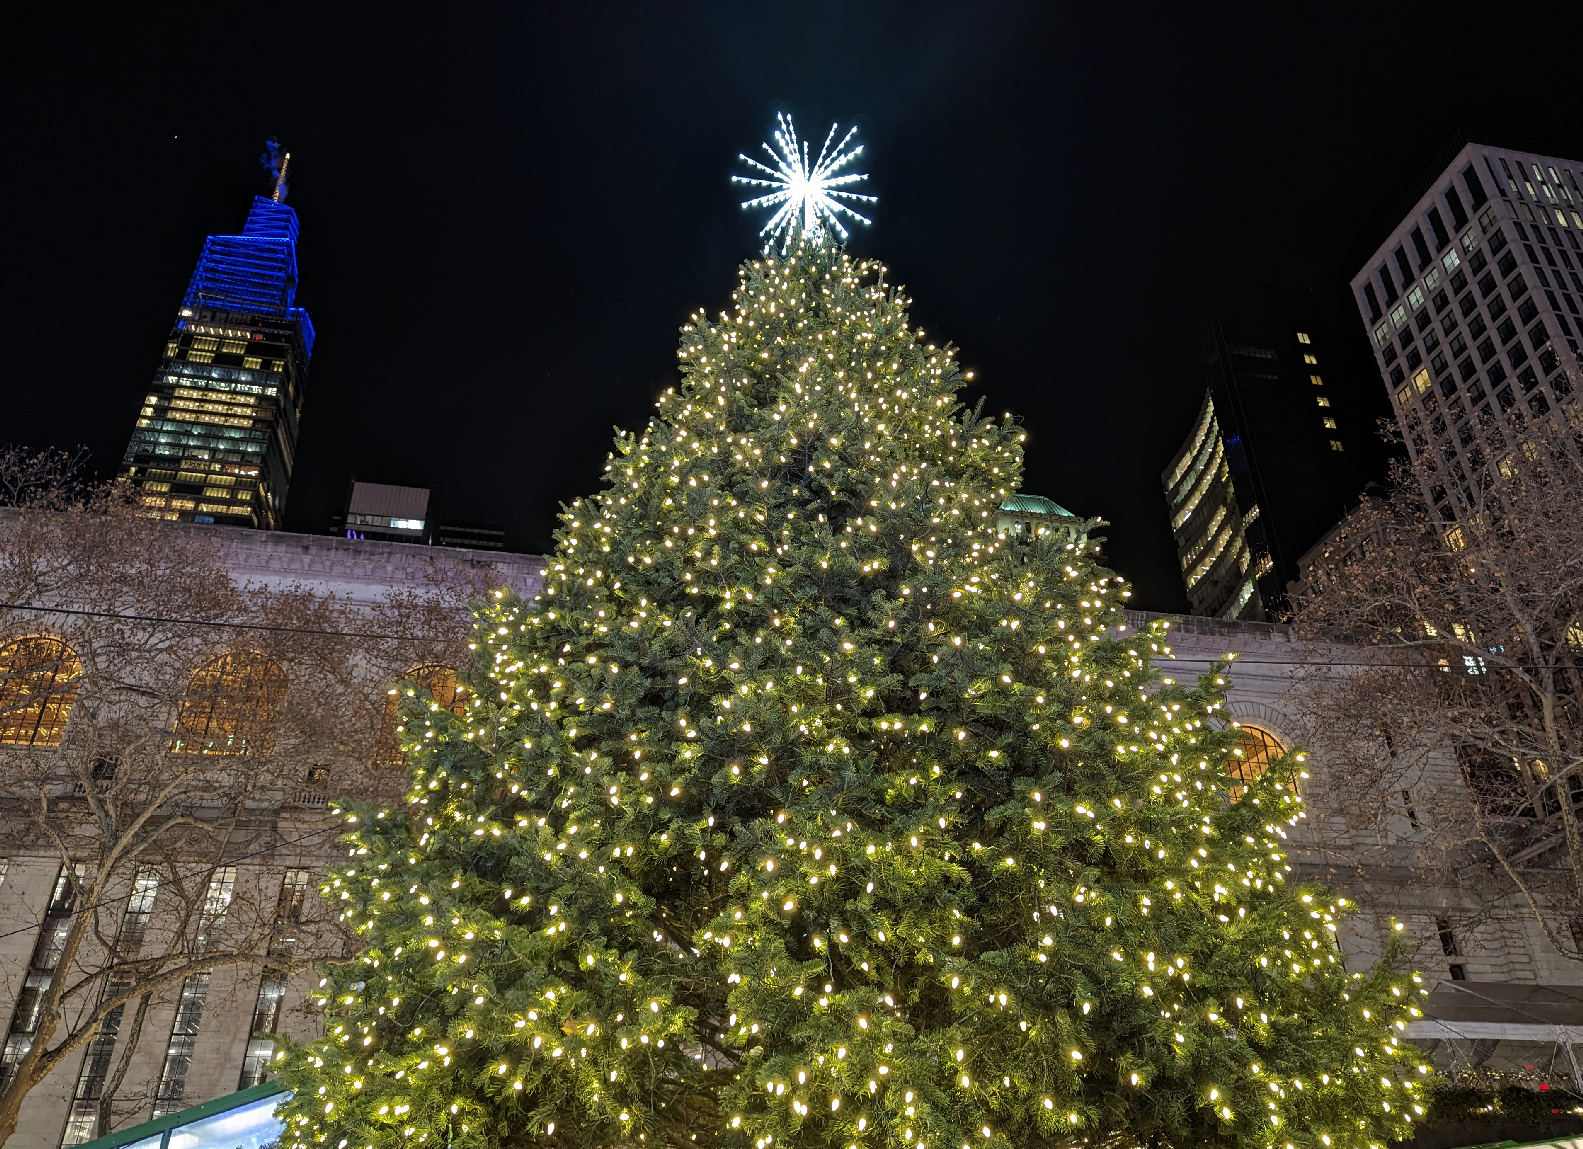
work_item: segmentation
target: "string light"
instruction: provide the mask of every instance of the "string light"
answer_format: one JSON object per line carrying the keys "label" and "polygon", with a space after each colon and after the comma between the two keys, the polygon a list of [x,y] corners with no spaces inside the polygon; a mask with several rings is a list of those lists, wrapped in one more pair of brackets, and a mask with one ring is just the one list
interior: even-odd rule
{"label": "string light", "polygon": [[745,1145],[955,1146],[1103,1138],[1156,1120],[1150,1096],[1181,1096],[1206,1137],[1263,1147],[1273,1132],[1364,1149],[1409,1128],[1424,1075],[1396,1028],[1422,1013],[1418,978],[1348,972],[1334,940],[1347,903],[1296,879],[1289,854],[1303,817],[1300,756],[1248,781],[1226,776],[1239,734],[1221,726],[1229,661],[1192,684],[1162,681],[1153,662],[1169,653],[1167,629],[1125,630],[1126,585],[1096,562],[1085,524],[1036,538],[1000,531],[997,510],[1020,485],[1025,432],[962,407],[956,353],[913,327],[884,267],[806,234],[742,268],[730,311],[689,317],[678,348],[682,376],[642,432],[619,434],[599,493],[567,504],[536,601],[498,594],[475,615],[476,686],[459,715],[407,690],[403,713],[410,786],[404,807],[344,810],[347,856],[320,891],[365,947],[320,983],[326,1037],[282,1062],[293,1149],[363,1144],[372,1136],[483,1149],[506,1127],[519,1137],[574,1130],[579,1144],[652,1144],[698,1133],[683,1092],[709,1093],[719,1127]]}

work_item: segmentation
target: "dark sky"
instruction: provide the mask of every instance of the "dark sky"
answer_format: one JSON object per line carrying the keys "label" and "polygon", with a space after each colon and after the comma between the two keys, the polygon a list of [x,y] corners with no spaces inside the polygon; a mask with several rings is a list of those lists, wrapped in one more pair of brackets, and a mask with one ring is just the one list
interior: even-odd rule
{"label": "dark sky", "polygon": [[738,261],[756,251],[755,227],[726,178],[785,108],[816,138],[835,120],[860,125],[877,221],[851,247],[885,259],[932,335],[957,342],[994,412],[1016,411],[1029,428],[1026,488],[1111,521],[1109,557],[1157,610],[1185,606],[1158,478],[1201,401],[1194,331],[1215,292],[1268,278],[1339,291],[1383,235],[1384,216],[1458,127],[1576,147],[1577,93],[1541,67],[1546,44],[1525,34],[1497,43],[1472,33],[1489,15],[1454,5],[1185,5],[930,3],[670,3],[663,4],[316,5],[51,6],[63,22],[10,26],[4,49],[0,234],[5,282],[0,441],[91,448],[96,466],[113,474],[204,235],[239,230],[253,193],[268,191],[257,157],[271,132],[293,153],[291,202],[302,220],[300,296],[319,332],[286,526],[324,532],[350,478],[435,486],[439,514],[507,522],[512,549],[544,548],[558,501],[595,489],[613,426],[639,427],[674,376],[676,328],[694,306],[725,307]]}

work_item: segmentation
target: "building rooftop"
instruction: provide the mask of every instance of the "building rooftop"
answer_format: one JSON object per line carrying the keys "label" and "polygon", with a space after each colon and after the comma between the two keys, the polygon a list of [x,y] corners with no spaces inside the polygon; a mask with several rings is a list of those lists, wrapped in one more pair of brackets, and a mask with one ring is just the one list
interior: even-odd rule
{"label": "building rooftop", "polygon": [[347,512],[351,514],[367,514],[422,521],[426,518],[431,489],[425,488],[363,482],[353,480],[348,498]]}
{"label": "building rooftop", "polygon": [[293,319],[299,322],[306,354],[311,358],[314,335],[306,310],[295,305],[298,274],[296,253],[299,225],[294,209],[257,195],[240,234],[210,235],[206,241],[182,302],[184,313],[202,308],[240,315],[268,315]]}
{"label": "building rooftop", "polygon": [[266,585],[307,584],[335,594],[352,603],[367,604],[383,601],[391,588],[408,587],[419,590],[441,585],[457,577],[479,576],[491,584],[507,586],[526,600],[540,593],[546,561],[542,556],[452,547],[433,547],[417,542],[360,540],[217,525],[193,525],[186,529],[202,533],[222,548],[224,564],[239,582]]}

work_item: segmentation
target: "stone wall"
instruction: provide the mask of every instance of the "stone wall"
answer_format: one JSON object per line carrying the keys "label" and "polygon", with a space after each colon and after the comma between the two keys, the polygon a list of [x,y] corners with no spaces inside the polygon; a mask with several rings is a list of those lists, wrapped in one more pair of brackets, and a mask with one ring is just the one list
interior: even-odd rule
{"label": "stone wall", "polygon": [[[1583,965],[1563,957],[1549,944],[1529,909],[1517,900],[1487,905],[1475,888],[1450,869],[1428,882],[1407,816],[1359,819],[1355,795],[1327,784],[1324,745],[1313,745],[1303,786],[1308,815],[1294,841],[1297,876],[1331,883],[1361,904],[1341,942],[1353,969],[1373,963],[1394,918],[1403,922],[1426,981],[1451,987],[1449,961],[1462,965],[1470,988],[1510,997],[1509,987],[1583,987]],[[420,589],[461,575],[508,587],[527,598],[538,592],[545,560],[529,556],[193,525],[222,544],[225,564],[239,582],[277,586],[296,583],[355,602],[371,604],[390,591]],[[1285,626],[1128,612],[1132,633],[1156,621],[1168,624],[1170,654],[1159,659],[1164,674],[1184,680],[1234,653],[1226,718],[1259,725],[1289,746],[1302,722],[1305,668],[1357,659],[1357,651],[1301,641]],[[259,984],[256,972],[228,971],[214,976],[182,1105],[197,1104],[236,1090]],[[9,1020],[59,865],[58,858],[24,852],[11,854],[0,890],[0,1024]],[[13,1149],[57,1149],[82,1060],[78,1055],[28,1097]],[[176,1007],[174,992],[159,997],[149,1014],[124,1093],[146,1093],[159,1073]],[[277,886],[286,867],[323,868],[330,854],[321,846],[282,846],[245,864],[240,881]],[[263,817],[275,842],[292,842],[327,823],[321,798],[297,795]],[[1467,800],[1453,759],[1432,760],[1413,788],[1430,817],[1435,803]],[[303,973],[289,984],[281,1030],[298,1039],[313,1036],[315,1022],[306,1002],[314,977]],[[1450,960],[1441,952],[1437,918],[1477,923],[1458,939],[1463,954]],[[130,1097],[116,1109],[119,1127],[148,1118],[150,1100]]]}
{"label": "stone wall", "polygon": [[[458,583],[505,587],[528,599],[539,591],[545,562],[538,556],[261,531],[221,526],[181,526],[218,543],[224,565],[239,585],[279,587],[294,585],[369,607],[391,592],[413,592]],[[338,850],[325,804],[337,781],[354,776],[337,771],[326,793],[287,793],[279,807],[260,809],[251,833],[270,848],[239,863],[238,886],[253,889],[265,900],[275,897],[287,868],[308,868],[317,876]],[[211,981],[181,1108],[196,1105],[237,1090],[261,978],[254,968],[217,970]],[[6,871],[0,882],[0,1028],[10,1023],[61,860],[24,842],[0,842],[0,859]],[[177,1008],[178,986],[155,996],[116,1109],[116,1127],[123,1128],[148,1119]],[[84,1056],[80,1051],[28,1096],[9,1149],[58,1149]],[[307,971],[289,980],[279,1031],[301,1041],[315,1035],[316,1023],[307,1001],[317,978]],[[379,775],[372,789],[400,792],[401,766],[359,765]],[[0,745],[0,772],[16,748]],[[120,1035],[125,1041],[133,1011],[129,1008]],[[317,901],[315,881],[308,896]]]}
{"label": "stone wall", "polygon": [[[1436,815],[1471,801],[1453,754],[1430,754],[1402,784],[1410,784],[1417,826],[1387,788],[1357,791],[1329,775],[1323,736],[1306,746],[1308,778],[1299,782],[1307,813],[1293,839],[1294,872],[1299,879],[1324,883],[1359,905],[1339,937],[1350,969],[1367,970],[1379,959],[1395,922],[1403,923],[1404,961],[1418,971],[1432,992],[1424,1020],[1408,1030],[1442,1069],[1460,1071],[1483,1067],[1535,1084],[1544,1081],[1583,1092],[1566,1052],[1555,1044],[1557,1032],[1583,1032],[1583,963],[1565,956],[1552,944],[1533,907],[1518,893],[1497,893],[1486,867],[1463,851],[1449,851],[1433,846]],[[1261,726],[1290,748],[1309,723],[1314,671],[1342,672],[1368,655],[1358,649],[1304,641],[1285,625],[1127,612],[1134,634],[1154,621],[1168,624],[1170,654],[1158,662],[1164,674],[1185,682],[1230,655],[1228,719]],[[1441,923],[1451,925],[1458,954],[1447,955],[1441,940]]]}
{"label": "stone wall", "polygon": [[217,526],[192,525],[190,531],[215,538],[224,549],[227,565],[239,582],[263,585],[283,585],[298,582],[361,604],[374,601],[391,589],[419,588],[460,574],[474,575],[510,588],[523,598],[532,598],[540,589],[545,561],[541,556],[429,546],[415,543],[381,542]]}

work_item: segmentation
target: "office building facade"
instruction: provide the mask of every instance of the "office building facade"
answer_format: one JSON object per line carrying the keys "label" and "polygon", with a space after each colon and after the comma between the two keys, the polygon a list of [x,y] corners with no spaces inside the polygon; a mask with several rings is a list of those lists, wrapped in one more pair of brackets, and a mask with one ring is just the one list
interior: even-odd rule
{"label": "office building facade", "polygon": [[1553,432],[1583,433],[1581,341],[1583,337],[1583,162],[1468,142],[1438,168],[1351,285],[1408,450],[1435,454],[1436,478],[1425,492],[1448,523],[1481,504],[1483,491],[1524,452],[1531,451],[1524,430],[1537,421]]}
{"label": "office building facade", "polygon": [[284,202],[284,183],[279,184],[274,199],[256,197],[240,235],[209,235],[183,298],[121,464],[120,474],[133,485],[151,517],[277,530],[281,525],[296,452],[300,419],[315,333],[306,310],[296,306],[298,218]]}
{"label": "office building facade", "polygon": [[1306,289],[1264,284],[1249,300],[1225,307],[1204,324],[1200,348],[1206,388],[1193,429],[1161,476],[1191,614],[1269,622],[1287,617],[1286,584],[1297,576],[1297,561],[1325,532],[1383,467],[1383,452],[1372,424],[1380,406],[1363,384],[1356,344],[1344,335],[1335,309]]}

